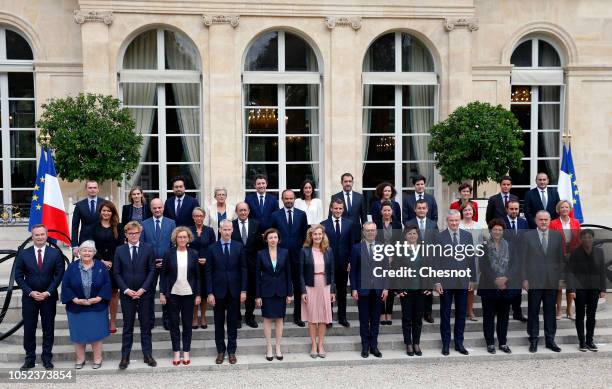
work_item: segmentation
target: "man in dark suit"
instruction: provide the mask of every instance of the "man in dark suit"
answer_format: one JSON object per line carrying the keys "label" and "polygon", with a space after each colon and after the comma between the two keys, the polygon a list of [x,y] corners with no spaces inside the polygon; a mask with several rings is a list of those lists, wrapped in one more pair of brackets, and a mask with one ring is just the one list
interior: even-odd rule
{"label": "man in dark suit", "polygon": [[[224,219],[220,224],[220,240],[208,247],[206,256],[207,262],[205,267],[206,283],[208,297],[207,302],[214,307],[215,339],[217,351],[216,364],[222,364],[227,350],[229,363],[234,365],[237,361],[235,354],[237,347],[237,323],[240,304],[246,300],[247,280],[247,267],[243,243],[231,240],[233,229],[232,222]],[[227,320],[228,338],[226,347],[224,326]]]}
{"label": "man in dark suit", "polygon": [[[256,270],[257,252],[263,247],[261,235],[259,233],[259,222],[253,219],[249,218],[250,212],[248,204],[244,202],[240,202],[236,206],[237,219],[232,221],[233,230],[231,239],[243,243],[247,266],[247,298],[245,304],[245,324],[252,328],[257,328],[258,326],[254,316],[256,285]],[[239,312],[238,328],[241,328],[241,313]]]}
{"label": "man in dark suit", "polygon": [[[344,212],[343,216],[349,219],[353,222],[353,227],[354,241],[356,242],[361,239],[361,227],[367,220],[367,211],[363,194],[353,191],[354,178],[353,178],[352,174],[347,172],[341,176],[342,191],[332,195],[331,199],[332,203],[336,199],[341,199],[344,204]],[[331,216],[331,210],[330,212],[328,216]]]}
{"label": "man in dark suit", "polygon": [[416,202],[423,199],[427,205],[428,211],[426,217],[436,223],[438,220],[438,214],[437,203],[435,199],[432,195],[425,193],[426,181],[425,177],[421,175],[417,176],[413,177],[412,181],[415,188],[414,193],[406,194],[403,201],[402,208],[402,222],[404,226],[409,225],[408,221],[416,217],[415,209],[416,207]]}
{"label": "man in dark suit", "polygon": [[22,312],[24,332],[23,344],[26,354],[24,363],[20,369],[26,370],[34,367],[36,358],[36,330],[40,314],[43,334],[42,353],[41,357],[45,370],[53,369],[52,356],[52,351],[54,340],[54,326],[58,296],[57,289],[62,279],[64,272],[64,263],[61,253],[56,249],[46,245],[48,234],[47,228],[42,223],[32,227],[32,240],[34,245],[20,252],[15,261],[15,280],[22,291]]}
{"label": "man in dark suit", "polygon": [[464,355],[469,355],[463,344],[467,305],[467,290],[473,290],[476,277],[474,258],[466,255],[465,258],[460,258],[456,253],[460,246],[464,248],[473,247],[473,239],[471,233],[459,229],[460,213],[456,210],[450,210],[447,216],[447,222],[448,228],[438,234],[438,244],[443,248],[452,246],[454,256],[440,256],[434,265],[438,270],[464,270],[469,272],[468,277],[438,277],[435,284],[436,290],[440,296],[440,328],[442,343],[442,355],[449,356],[449,347],[451,338],[450,317],[453,300],[455,305],[454,341],[456,351]]}
{"label": "man in dark suit", "polygon": [[[416,225],[419,229],[419,233],[422,241],[427,244],[433,244],[436,242],[438,233],[438,227],[437,222],[432,220],[427,217],[428,213],[428,205],[427,200],[424,199],[416,200],[414,212],[416,216],[412,219],[408,220],[405,224],[405,226],[412,225]],[[424,295],[424,320],[432,324],[434,321],[432,313],[433,308],[433,298],[432,294]]]}
{"label": "man in dark suit", "polygon": [[[273,213],[271,217],[271,227],[276,228],[279,232],[280,241],[279,246],[288,250],[290,258],[293,285],[300,285],[300,274],[299,257],[301,249],[304,243],[308,226],[306,213],[294,207],[295,194],[291,189],[287,189],[282,192],[282,199],[284,207]],[[301,305],[298,303],[294,303],[294,323],[303,328],[305,325],[301,318]],[[294,301],[298,302],[301,301],[301,292],[300,288],[294,287]]]}
{"label": "man in dark suit", "polygon": [[529,351],[533,353],[537,352],[537,346],[539,335],[539,321],[540,305],[543,304],[543,310],[545,341],[545,347],[555,352],[560,352],[561,348],[556,344],[554,339],[556,331],[556,298],[563,269],[563,255],[562,238],[559,231],[549,230],[550,216],[547,211],[541,210],[536,213],[535,218],[537,229],[527,231],[521,240],[523,268],[523,288],[528,291],[528,316],[527,329],[530,344]]}
{"label": "man in dark suit", "polygon": [[[507,215],[501,220],[504,220],[506,225],[505,237],[507,241],[514,245],[517,253],[519,249],[520,239],[524,233],[529,229],[527,220],[519,216],[519,209],[520,207],[518,199],[509,200],[506,205],[506,211]],[[527,318],[523,315],[521,306],[522,302],[522,297],[520,293],[512,299],[513,319],[523,322],[527,322]]]}
{"label": "man in dark suit", "polygon": [[388,290],[384,289],[385,281],[381,278],[372,277],[374,267],[380,267],[382,262],[373,260],[373,247],[377,233],[376,223],[367,221],[362,227],[363,235],[363,241],[354,245],[351,252],[350,269],[350,275],[351,295],[358,305],[360,328],[360,335],[362,346],[361,357],[366,358],[371,354],[379,358],[383,356],[378,347],[378,338],[382,305],[388,295]]}
{"label": "man in dark suit", "polygon": [[488,223],[495,218],[505,219],[506,215],[506,206],[509,201],[518,201],[518,197],[510,192],[512,185],[512,178],[509,176],[503,176],[500,182],[500,193],[490,197],[488,201],[486,212],[486,222]]}
{"label": "man in dark suit", "polygon": [[195,225],[192,217],[193,208],[199,207],[199,201],[195,198],[185,194],[185,179],[179,176],[173,179],[172,183],[174,196],[169,197],[166,201],[163,210],[163,215],[175,221],[176,226],[185,226],[190,227]]}
{"label": "man in dark suit", "polygon": [[122,370],[128,368],[133,340],[133,331],[136,313],[138,313],[141,335],[141,345],[145,363],[152,367],[158,365],[152,355],[151,322],[150,318],[155,290],[155,260],[153,248],[146,243],[139,240],[143,228],[138,222],[132,221],[126,224],[124,228],[128,243],[120,246],[116,249],[113,265],[113,273],[120,290],[120,299],[123,317],[121,360],[118,367]]}
{"label": "man in dark suit", "polygon": [[[160,198],[155,198],[150,202],[151,211],[153,216],[147,219],[142,222],[142,233],[141,240],[151,246],[154,254],[156,271],[154,282],[152,286],[155,290],[163,262],[164,255],[171,246],[171,235],[176,226],[174,220],[163,216],[164,212],[164,205]],[[164,329],[170,330],[170,322],[167,305],[162,305],[162,321]],[[155,327],[154,301],[150,304],[151,312],[151,328]],[[148,295],[153,299],[155,293]]]}
{"label": "man in dark suit", "polygon": [[72,229],[71,233],[73,253],[74,256],[78,256],[78,248],[79,244],[86,240],[92,239],[92,229],[99,221],[99,209],[104,200],[103,198],[98,197],[99,189],[98,183],[94,180],[86,180],[86,186],[87,198],[80,200],[75,205],[72,220]]}
{"label": "man in dark suit", "polygon": [[534,229],[536,228],[535,217],[536,213],[541,210],[545,210],[549,213],[551,220],[557,218],[556,206],[560,199],[556,188],[552,188],[548,187],[549,182],[548,175],[542,172],[537,174],[536,179],[536,187],[528,191],[525,196],[524,203],[524,214],[529,224],[529,228]]}
{"label": "man in dark suit", "polygon": [[339,324],[345,327],[351,327],[346,317],[346,301],[347,291],[346,289],[349,273],[351,249],[354,243],[353,223],[350,219],[342,217],[344,210],[344,202],[340,199],[336,199],[331,202],[330,208],[332,216],[320,223],[324,226],[331,247],[333,251],[335,264],[334,272],[336,288],[336,298],[338,307],[337,314]]}
{"label": "man in dark suit", "polygon": [[259,222],[259,232],[263,233],[266,229],[270,227],[270,216],[279,209],[278,199],[274,196],[266,192],[267,188],[267,176],[259,174],[255,178],[255,185],[256,193],[248,194],[245,198],[245,202],[249,205],[251,219],[255,220]]}

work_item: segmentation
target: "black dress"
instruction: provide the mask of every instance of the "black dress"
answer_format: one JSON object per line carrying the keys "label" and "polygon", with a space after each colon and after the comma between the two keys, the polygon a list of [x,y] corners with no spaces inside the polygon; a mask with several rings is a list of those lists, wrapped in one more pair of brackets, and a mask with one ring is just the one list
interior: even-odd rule
{"label": "black dress", "polygon": [[[119,225],[117,228],[118,236],[119,237],[115,238],[112,227],[104,227],[99,223],[94,226],[92,233],[92,237],[96,247],[96,254],[95,258],[112,262],[114,258],[116,248],[124,243],[125,239],[124,234]],[[110,271],[112,286],[113,290],[119,288],[112,274],[114,272]]]}
{"label": "black dress", "polygon": [[[194,250],[198,252],[199,258],[205,257],[208,246],[216,242],[216,235],[213,229],[207,226],[203,226],[201,234],[198,237],[197,231],[195,226],[190,227],[194,237],[194,240],[190,243],[189,247]],[[200,294],[202,298],[206,298],[206,286],[205,273],[206,265],[200,265]]]}

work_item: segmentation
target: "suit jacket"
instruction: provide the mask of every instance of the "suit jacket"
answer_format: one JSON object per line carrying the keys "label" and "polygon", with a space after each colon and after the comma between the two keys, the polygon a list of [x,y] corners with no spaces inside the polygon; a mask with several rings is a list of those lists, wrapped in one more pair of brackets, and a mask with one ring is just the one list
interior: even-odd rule
{"label": "suit jacket", "polygon": [[[488,224],[492,219],[497,218],[504,219],[507,214],[505,206],[504,199],[502,193],[499,193],[495,195],[490,197],[488,201],[485,220]],[[518,197],[510,193],[508,197],[509,201],[518,201]]]}
{"label": "suit jacket", "polygon": [[[380,200],[375,200],[371,205],[371,209],[370,213],[372,217],[372,221],[374,221],[378,226],[382,219],[381,211],[382,207],[382,204]],[[401,210],[399,203],[395,200],[391,200],[392,207],[393,211],[392,219],[397,222],[401,224],[402,219]]]}
{"label": "suit jacket", "polygon": [[[165,253],[163,267],[160,273],[160,293],[162,293],[166,296],[170,296],[173,287],[178,277],[177,252],[177,248],[172,248]],[[187,280],[191,288],[193,294],[196,296],[200,296],[200,286],[199,282],[200,278],[200,267],[198,262],[199,256],[195,250],[188,248],[187,253]]]}
{"label": "suit jacket", "polygon": [[566,272],[567,276],[567,283],[568,289],[597,289],[603,292],[606,292],[606,268],[604,254],[603,250],[599,247],[593,247],[592,255],[588,255],[582,247],[577,247],[572,253],[569,259]]}
{"label": "suit jacket", "polygon": [[504,232],[504,238],[508,240],[512,244],[518,244],[522,235],[530,228],[526,219],[521,217],[517,217],[516,222],[516,227],[517,231],[513,231],[509,218],[506,215],[503,219],[506,225],[506,229]]}
{"label": "suit jacket", "polygon": [[291,265],[288,250],[278,247],[277,252],[276,268],[274,269],[268,249],[263,249],[257,253],[256,262],[256,298],[264,298],[276,296],[284,297],[293,295]]}
{"label": "suit jacket", "polygon": [[195,225],[192,216],[192,212],[194,208],[199,207],[199,201],[195,198],[187,194],[185,194],[182,201],[180,210],[178,215],[176,214],[175,205],[175,196],[172,196],[167,199],[164,206],[164,213],[162,215],[175,221],[176,226],[185,226],[189,227]]}
{"label": "suit jacket", "polygon": [[[302,294],[306,294],[306,286],[314,287],[314,279],[315,275],[314,270],[314,258],[312,252],[312,248],[308,247],[302,247],[300,254],[299,264],[300,270],[300,287]],[[324,254],[324,269],[326,281],[326,285],[330,285],[331,293],[335,293],[334,262],[333,250],[329,247]]]}
{"label": "suit jacket", "polygon": [[558,231],[548,230],[548,245],[546,253],[544,253],[539,236],[538,229],[526,231],[521,240],[523,279],[529,281],[529,289],[558,289],[559,281],[563,272],[563,247],[561,235]]}
{"label": "suit jacket", "polygon": [[[353,191],[351,193],[351,204],[352,206],[350,212],[348,212],[346,202],[345,192],[341,191],[331,196],[331,201],[338,199],[342,200],[344,207],[343,217],[349,217],[353,223],[353,227],[354,241],[357,242],[361,239],[361,227],[367,220],[367,209],[363,194]],[[328,217],[332,216],[330,210]]]}
{"label": "suit jacket", "polygon": [[260,222],[259,228],[262,233],[271,226],[271,215],[279,209],[279,205],[278,198],[270,193],[266,193],[264,200],[264,206],[262,210],[259,205],[259,198],[257,193],[250,193],[245,198],[245,202],[249,205],[250,211],[249,217]]}
{"label": "suit jacket", "polygon": [[580,238],[580,234],[581,226],[579,220],[578,220],[570,216],[570,222],[571,238],[569,242],[566,241],[566,237],[563,231],[563,226],[560,218],[554,219],[550,222],[549,228],[560,232],[562,237],[563,247],[564,254],[567,256],[577,248],[581,243]]}
{"label": "suit jacket", "polygon": [[233,226],[233,230],[231,238],[233,240],[243,243],[247,262],[248,270],[251,271],[255,271],[257,252],[263,248],[263,243],[261,234],[259,232],[259,221],[249,218],[248,221],[248,226],[246,244],[242,240],[240,228],[240,220],[236,219],[232,221]]}
{"label": "suit jacket", "polygon": [[[72,227],[71,236],[72,246],[76,247],[82,243],[83,241],[91,239],[91,230],[95,224],[99,222],[99,210],[102,203],[105,199],[97,196],[96,201],[96,213],[92,215],[89,208],[89,198],[82,199],[75,204],[72,221]],[[79,231],[79,224],[80,226],[80,234]]]}
{"label": "suit jacket", "polygon": [[[131,204],[125,204],[127,205],[123,205],[122,210],[121,223],[124,225],[128,222],[133,220],[133,216],[134,206]],[[145,203],[143,203],[143,220],[145,220],[150,217],[152,217],[152,214],[149,205]]]}
{"label": "suit jacket", "polygon": [[350,262],[351,249],[354,243],[353,223],[350,219],[342,217],[340,223],[340,236],[337,236],[335,232],[335,223],[334,218],[328,218],[321,223],[325,228],[326,234],[327,236],[334,255],[336,271],[346,271],[347,267]]}
{"label": "suit jacket", "polygon": [[387,241],[385,239],[383,230],[384,228],[383,222],[384,221],[380,220],[376,222],[377,230],[377,234],[376,241],[379,242],[389,243],[393,244],[398,241],[402,240],[403,226],[399,220],[392,219],[391,225],[392,227],[392,233],[391,240]]}
{"label": "suit jacket", "polygon": [[[529,227],[533,229],[537,228],[534,218],[537,212],[544,209],[541,199],[539,188],[536,187],[528,191],[525,196],[523,207],[525,217],[529,223]],[[547,205],[546,209],[550,214],[551,220],[557,218],[556,206],[560,199],[556,188],[547,187]]]}
{"label": "suit jacket", "polygon": [[[402,209],[402,223],[406,226],[411,219],[416,218],[415,208],[416,204],[415,192],[411,192],[404,195]],[[432,220],[437,223],[438,219],[438,212],[437,203],[434,197],[430,194],[424,193],[423,199],[427,202],[428,208],[428,212],[426,217]]]}
{"label": "suit jacket", "polygon": [[478,259],[480,274],[478,289],[478,295],[484,298],[505,298],[510,299],[520,294],[522,281],[521,276],[521,261],[516,249],[509,241],[507,241],[509,248],[509,258],[507,271],[502,275],[508,278],[507,289],[501,291],[495,283],[495,279],[499,276],[493,268],[491,258],[491,252],[492,248],[487,245],[484,246],[485,254]]}
{"label": "suit jacket", "polygon": [[195,239],[190,243],[189,247],[197,252],[200,258],[205,257],[206,251],[211,244],[215,243],[217,235],[215,234],[213,228],[203,225],[202,228],[202,232],[200,236],[197,235],[197,231],[195,226],[189,227]]}
{"label": "suit jacket", "polygon": [[292,218],[293,222],[291,230],[288,227],[285,209],[281,208],[272,214],[271,219],[271,227],[276,228],[279,232],[280,241],[279,246],[289,250],[290,258],[295,265],[299,259],[300,251],[304,243],[308,227],[307,218],[305,212],[295,208],[291,208],[294,210]]}
{"label": "suit jacket", "polygon": [[239,298],[241,292],[246,292],[247,288],[247,268],[245,254],[242,243],[234,241],[230,241],[230,253],[228,259],[223,253],[222,241],[220,240],[208,247],[206,258],[207,260],[205,268],[207,295],[213,294],[217,298],[225,298],[228,292],[234,298]]}
{"label": "suit jacket", "polygon": [[49,246],[46,247],[44,252],[42,269],[39,270],[37,264],[37,256],[35,252],[35,245],[21,251],[18,255],[15,261],[15,280],[18,285],[23,291],[22,300],[32,299],[29,295],[32,291],[43,292],[48,292],[51,299],[58,300],[58,295],[57,291],[64,273],[64,261],[59,250]]}
{"label": "suit jacket", "polygon": [[403,226],[414,225],[419,227],[419,232],[421,240],[427,243],[435,243],[439,229],[438,231],[438,226],[436,222],[428,218],[425,219],[425,232],[424,234],[420,232],[420,227],[418,219],[416,217],[409,220]]}
{"label": "suit jacket", "polygon": [[[107,308],[112,296],[112,287],[109,272],[102,262],[98,260],[94,261],[92,272],[92,281],[90,295],[86,297],[83,289],[80,268],[79,269],[80,259],[71,263],[64,274],[62,282],[61,300],[63,304],[66,304],[66,310],[74,313],[94,311],[100,311]],[[103,300],[96,304],[88,306],[74,304],[72,301],[75,298],[81,299],[99,297]]]}
{"label": "suit jacket", "polygon": [[[205,221],[204,222],[205,224],[213,229],[218,237],[220,236],[219,229],[219,223],[216,204],[216,200],[214,200],[212,205],[207,208]],[[236,218],[235,211],[235,205],[233,204],[226,203],[226,220],[232,221]]]}
{"label": "suit jacket", "polygon": [[[470,277],[459,278],[457,277],[440,277],[435,279],[435,283],[441,283],[444,289],[467,289],[470,282],[476,282],[476,276],[475,257],[466,255],[463,259],[457,258],[457,255],[453,256],[445,256],[443,255],[436,258],[435,263],[431,266],[439,270],[470,270]],[[452,245],[452,237],[450,231],[447,229],[438,234],[437,242],[443,248],[447,245]],[[459,229],[459,244],[464,246],[467,245],[473,245],[473,238],[471,233],[465,230]]]}
{"label": "suit jacket", "polygon": [[150,296],[154,295],[155,291],[155,287],[154,282],[156,278],[155,267],[155,256],[152,247],[146,243],[140,241],[137,258],[132,261],[129,244],[120,245],[116,250],[112,268],[115,279],[119,287],[122,296],[127,288],[137,292],[141,288],[146,291],[145,295]]}
{"label": "suit jacket", "polygon": [[[367,296],[372,292],[380,296],[385,285],[385,281],[381,278],[376,278],[372,276],[375,267],[385,267],[386,260],[380,261],[376,261],[368,255],[369,253],[366,242],[363,241],[354,245],[353,246],[351,252],[350,270],[349,275],[351,290],[353,291],[357,291],[359,296]],[[361,281],[367,281],[366,285]]]}
{"label": "suit jacket", "polygon": [[161,224],[161,232],[159,236],[156,236],[155,231],[155,219],[151,217],[142,222],[143,229],[140,241],[148,244],[152,247],[156,259],[160,259],[163,258],[166,251],[170,249],[171,245],[171,237],[172,231],[176,228],[175,221],[166,217],[162,217]]}

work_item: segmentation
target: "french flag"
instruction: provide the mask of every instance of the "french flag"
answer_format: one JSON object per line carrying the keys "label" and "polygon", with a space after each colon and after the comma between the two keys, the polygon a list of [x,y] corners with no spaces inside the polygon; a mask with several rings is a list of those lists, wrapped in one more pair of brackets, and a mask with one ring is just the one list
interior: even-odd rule
{"label": "french flag", "polygon": [[576,218],[582,223],[584,222],[579,191],[577,186],[576,175],[571,150],[571,146],[567,147],[563,144],[563,150],[562,161],[558,181],[558,191],[560,199],[569,201],[572,205],[571,216]]}
{"label": "french flag", "polygon": [[41,155],[32,199],[28,230],[31,231],[33,226],[37,224],[44,224],[49,230],[49,237],[62,241],[70,246],[70,240],[67,216],[55,168],[51,150],[41,147]]}

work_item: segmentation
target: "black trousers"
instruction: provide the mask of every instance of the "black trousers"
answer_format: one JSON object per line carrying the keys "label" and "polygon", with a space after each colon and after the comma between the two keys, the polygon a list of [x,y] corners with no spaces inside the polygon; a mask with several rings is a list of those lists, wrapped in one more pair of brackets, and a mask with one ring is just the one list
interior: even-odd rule
{"label": "black trousers", "polygon": [[192,320],[194,307],[195,295],[192,294],[183,296],[172,294],[168,297],[167,301],[170,323],[170,333],[173,352],[179,352],[181,349],[181,332],[179,326],[180,322],[182,325],[182,343],[184,352],[189,352],[192,338]]}
{"label": "black trousers", "polygon": [[[578,289],[576,292],[575,305],[576,303],[576,311],[575,324],[578,338],[580,343],[589,342],[593,341],[595,325],[596,325],[596,311],[599,298],[600,290],[588,289]],[[586,313],[586,340],[585,337],[585,311]]]}
{"label": "black trousers", "polygon": [[454,298],[455,320],[453,331],[455,346],[462,346],[464,341],[464,334],[466,317],[467,303],[467,289],[445,289],[443,294],[440,297],[440,330],[443,346],[449,347],[451,336],[451,323],[450,323],[453,300]]}
{"label": "black trousers", "polygon": [[[247,275],[247,297],[245,303],[245,319],[254,319],[255,317],[254,313],[255,307],[256,282],[255,267],[254,269],[249,268]],[[242,320],[242,316],[239,310],[239,319]]]}
{"label": "black trousers", "polygon": [[[334,274],[336,289],[337,316],[338,321],[342,321],[346,320],[347,291],[348,272],[346,271],[346,267],[342,268],[335,267]],[[332,305],[333,308],[333,302]]]}
{"label": "black trousers", "polygon": [[389,290],[387,299],[383,302],[381,313],[382,314],[392,315],[393,311],[393,308],[395,293],[393,290]]}
{"label": "black trousers", "polygon": [[[149,314],[150,320],[150,327],[151,329],[155,328],[156,323],[155,322],[155,293],[150,293],[151,302],[149,306],[150,310]],[[167,305],[162,305],[162,323],[164,327],[170,327],[170,320],[168,312],[168,308]],[[160,269],[156,269],[156,277],[154,283],[155,286],[157,287],[158,282],[160,273]]]}
{"label": "black trousers", "polygon": [[147,295],[139,299],[135,299],[121,294],[120,299],[123,319],[122,342],[122,346],[121,353],[123,358],[129,359],[133,342],[133,333],[136,314],[137,312],[140,325],[141,337],[141,343],[142,351],[144,356],[152,356],[151,320],[150,319],[151,306],[153,303],[153,298]]}
{"label": "black trousers", "polygon": [[487,346],[496,344],[494,336],[496,331],[499,345],[507,345],[507,337],[511,300],[504,298],[482,298],[483,318],[483,330],[485,339]]}
{"label": "black trousers", "polygon": [[433,293],[432,293],[428,295],[424,295],[424,309],[423,307],[424,315],[430,314],[431,316],[433,308]]}
{"label": "black trousers", "polygon": [[[237,330],[238,314],[240,310],[240,301],[239,296],[232,297],[229,291],[227,291],[225,297],[221,298],[215,296],[215,305],[213,310],[214,314],[215,334],[215,342],[218,353],[222,353],[235,354],[237,347]],[[225,325],[227,321],[227,346],[225,342]]]}
{"label": "black trousers", "polygon": [[404,343],[405,345],[419,344],[420,340],[425,300],[427,296],[423,295],[423,290],[409,290],[406,295],[400,299],[402,310],[402,328]]}
{"label": "black trousers", "polygon": [[40,314],[43,335],[42,350],[41,358],[43,362],[51,362],[53,356],[52,351],[54,340],[54,328],[56,312],[56,305],[57,301],[53,298],[48,298],[39,302],[28,296],[24,296],[22,300],[22,314],[24,325],[24,334],[23,345],[26,353],[25,362],[30,362],[34,363],[36,359],[36,331],[38,323],[38,318]]}
{"label": "black trousers", "polygon": [[539,337],[539,319],[540,305],[543,304],[544,329],[546,345],[554,341],[557,326],[556,319],[556,303],[557,289],[528,289],[528,317],[527,330],[530,342],[537,342]]}
{"label": "black trousers", "polygon": [[302,292],[300,288],[300,269],[299,265],[296,261],[292,261],[291,266],[292,279],[294,295],[293,314],[293,321],[296,322],[301,321],[301,300]]}
{"label": "black trousers", "polygon": [[511,303],[513,315],[515,317],[523,316],[522,311],[521,305],[522,303],[522,298],[521,294],[519,294],[512,299],[512,303]]}
{"label": "black trousers", "polygon": [[382,304],[381,297],[378,290],[370,290],[368,295],[359,295],[358,302],[358,310],[360,325],[360,336],[362,345],[362,349],[367,350],[378,347],[378,337],[380,325],[380,315]]}

